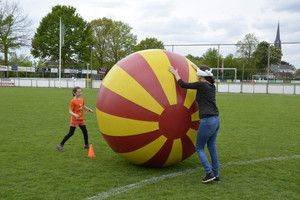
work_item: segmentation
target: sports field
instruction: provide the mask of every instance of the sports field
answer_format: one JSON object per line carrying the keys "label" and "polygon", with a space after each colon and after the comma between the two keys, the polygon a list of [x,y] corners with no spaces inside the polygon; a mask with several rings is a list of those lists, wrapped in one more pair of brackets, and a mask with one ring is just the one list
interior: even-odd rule
{"label": "sports field", "polygon": [[[84,149],[83,137],[80,129],[76,130],[74,136],[65,144],[63,153],[57,151],[56,146],[68,132],[70,116],[68,112],[68,106],[72,96],[72,89],[41,88],[0,87],[0,104],[1,108],[0,125],[0,199],[9,199],[13,200],[24,199],[62,199],[99,199],[106,197],[105,199],[171,199],[223,199],[300,199],[300,96],[274,95],[217,94],[217,102],[220,111],[221,125],[217,141],[217,146],[220,162],[220,173],[221,183],[202,184],[201,179],[206,175],[196,154],[176,165],[162,169],[144,168],[130,164],[112,151],[100,134],[96,120],[96,115],[86,112],[85,116],[90,142],[93,146],[96,157],[88,158],[88,150]],[[95,108],[98,90],[83,90],[83,97],[88,107]]]}

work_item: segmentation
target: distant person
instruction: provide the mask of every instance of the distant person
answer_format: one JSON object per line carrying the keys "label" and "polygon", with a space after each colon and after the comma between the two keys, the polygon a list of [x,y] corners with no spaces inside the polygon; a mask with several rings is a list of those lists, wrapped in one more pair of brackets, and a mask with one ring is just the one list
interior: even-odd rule
{"label": "distant person", "polygon": [[85,149],[89,149],[88,136],[88,134],[84,120],[84,110],[88,110],[89,112],[94,113],[95,112],[91,109],[85,106],[85,102],[84,101],[81,97],[82,93],[82,91],[80,87],[74,87],[72,93],[74,97],[71,101],[69,107],[69,112],[72,116],[71,115],[70,128],[69,133],[65,136],[61,142],[57,147],[57,148],[60,152],[64,152],[64,151],[63,147],[65,143],[74,133],[75,129],[79,126],[82,131],[84,138],[85,145],[84,147]]}
{"label": "distant person", "polygon": [[[220,125],[219,111],[216,105],[216,89],[214,84],[215,80],[211,71],[213,71],[207,66],[200,66],[199,68],[194,65],[192,65],[195,70],[199,81],[191,83],[187,83],[182,80],[178,73],[178,69],[175,70],[171,65],[168,70],[174,75],[180,87],[188,89],[197,89],[196,100],[199,107],[199,111],[200,125],[198,129],[196,143],[196,151],[199,157],[206,172],[206,176],[201,182],[206,183],[211,181],[220,182],[219,173],[219,165],[218,156],[216,148],[216,141],[217,135]],[[209,162],[206,154],[204,150],[206,143],[211,156],[212,164],[212,168]]]}

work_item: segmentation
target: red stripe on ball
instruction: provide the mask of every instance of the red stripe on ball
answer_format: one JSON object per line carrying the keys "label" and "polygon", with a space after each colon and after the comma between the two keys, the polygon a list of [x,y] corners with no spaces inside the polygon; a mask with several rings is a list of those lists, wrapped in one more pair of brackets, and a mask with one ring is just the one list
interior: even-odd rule
{"label": "red stripe on ball", "polygon": [[136,135],[128,136],[110,136],[103,133],[102,134],[105,139],[109,145],[115,152],[120,153],[126,153],[134,151],[139,149],[152,142],[161,136],[161,132],[159,130],[146,133]]}
{"label": "red stripe on ball", "polygon": [[145,121],[158,121],[159,119],[159,115],[138,105],[133,102],[130,101],[116,93],[110,90],[103,85],[101,85],[98,94],[96,106],[100,111],[116,116],[126,118]]}

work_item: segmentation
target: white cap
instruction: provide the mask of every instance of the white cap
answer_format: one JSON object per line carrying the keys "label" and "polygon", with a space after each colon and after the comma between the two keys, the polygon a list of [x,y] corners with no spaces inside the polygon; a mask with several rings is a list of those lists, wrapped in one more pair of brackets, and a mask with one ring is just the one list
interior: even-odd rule
{"label": "white cap", "polygon": [[213,77],[212,70],[213,69],[202,71],[202,70],[198,68],[197,70],[197,74],[198,76],[209,77]]}

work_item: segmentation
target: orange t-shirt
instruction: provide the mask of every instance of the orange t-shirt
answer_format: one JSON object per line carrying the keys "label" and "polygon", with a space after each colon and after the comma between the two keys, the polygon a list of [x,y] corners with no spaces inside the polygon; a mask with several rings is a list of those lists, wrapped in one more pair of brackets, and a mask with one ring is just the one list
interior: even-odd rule
{"label": "orange t-shirt", "polygon": [[83,113],[85,103],[83,99],[81,97],[78,101],[77,99],[72,99],[70,103],[69,107],[74,113],[79,115],[81,117],[77,118],[72,115],[71,118],[71,119],[78,120],[83,120],[84,115],[84,111]]}

